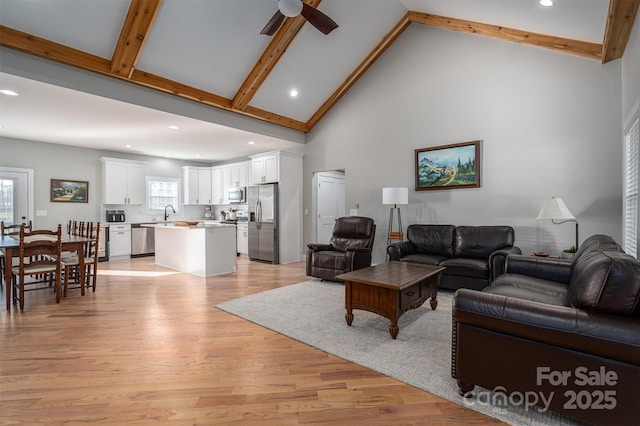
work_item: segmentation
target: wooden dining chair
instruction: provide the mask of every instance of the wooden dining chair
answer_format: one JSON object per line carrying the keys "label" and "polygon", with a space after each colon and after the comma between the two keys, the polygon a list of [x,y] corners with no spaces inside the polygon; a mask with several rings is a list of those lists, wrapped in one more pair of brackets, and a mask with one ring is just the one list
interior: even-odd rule
{"label": "wooden dining chair", "polygon": [[[27,231],[25,226],[20,228],[19,239],[18,265],[12,268],[13,279],[12,286],[12,296],[14,305],[19,303],[20,309],[24,309],[25,291],[41,290],[46,289],[51,290],[52,283],[56,296],[56,302],[60,302],[61,288],[61,225],[58,225],[57,231],[45,230],[37,230]],[[48,282],[49,286],[42,286],[42,282]],[[46,276],[45,280],[39,279]]]}
{"label": "wooden dining chair", "polygon": [[[80,259],[78,253],[73,256],[63,257],[64,280],[63,287],[63,295],[66,297],[69,288],[81,288],[81,295],[85,295],[85,289],[91,285],[94,292],[96,288],[99,237],[100,227],[100,223],[86,222],[79,228],[83,231],[81,236],[90,239],[83,247],[84,261],[84,270],[85,278],[84,282],[80,282]],[[79,284],[77,287],[69,287],[70,282]]]}
{"label": "wooden dining chair", "polygon": [[[0,222],[0,235],[18,235],[20,231],[21,224],[6,225],[4,221]],[[4,253],[0,249],[0,274],[1,278],[0,283],[0,289],[5,281],[5,263],[6,261]],[[29,223],[23,224],[26,230],[31,231],[32,229],[32,221],[27,222]],[[14,257],[12,264],[12,266],[16,263],[17,257]]]}

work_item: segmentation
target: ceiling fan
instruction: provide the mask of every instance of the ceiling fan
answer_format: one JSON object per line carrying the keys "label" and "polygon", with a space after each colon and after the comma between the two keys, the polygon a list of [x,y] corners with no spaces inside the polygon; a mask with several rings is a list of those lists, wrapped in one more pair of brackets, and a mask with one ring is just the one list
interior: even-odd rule
{"label": "ceiling fan", "polygon": [[273,16],[262,30],[260,34],[273,35],[281,25],[286,17],[295,17],[301,14],[307,21],[324,34],[326,35],[339,26],[329,17],[315,8],[305,3],[301,0],[278,0],[278,10]]}

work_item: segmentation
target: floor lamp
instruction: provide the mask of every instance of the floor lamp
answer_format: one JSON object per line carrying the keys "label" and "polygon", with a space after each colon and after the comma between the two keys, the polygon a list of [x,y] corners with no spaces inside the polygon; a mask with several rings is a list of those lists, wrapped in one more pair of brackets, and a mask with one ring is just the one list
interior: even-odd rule
{"label": "floor lamp", "polygon": [[555,224],[561,224],[570,221],[575,222],[575,249],[578,250],[579,232],[579,226],[575,216],[570,211],[562,199],[553,197],[552,199],[545,202],[540,211],[536,219],[542,220],[543,219],[550,220]]}
{"label": "floor lamp", "polygon": [[[394,205],[390,209],[390,214],[388,232],[388,240],[387,245],[390,245],[392,242],[403,241],[403,237],[401,215],[398,205],[404,205],[408,204],[408,187],[386,187],[388,188],[383,188],[382,201],[384,205]],[[394,211],[397,210],[397,231],[393,231],[394,226]]]}

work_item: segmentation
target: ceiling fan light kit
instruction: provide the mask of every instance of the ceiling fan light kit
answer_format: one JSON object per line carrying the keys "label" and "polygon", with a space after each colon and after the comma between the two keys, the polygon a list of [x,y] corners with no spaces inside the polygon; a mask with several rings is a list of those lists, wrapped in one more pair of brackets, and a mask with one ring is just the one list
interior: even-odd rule
{"label": "ceiling fan light kit", "polygon": [[279,29],[286,17],[295,17],[301,14],[308,22],[321,32],[326,35],[338,27],[338,24],[326,15],[315,8],[299,0],[278,0],[278,9],[259,34],[271,36]]}
{"label": "ceiling fan light kit", "polygon": [[278,4],[278,8],[281,13],[287,17],[294,17],[299,15],[302,11],[303,5],[301,0],[279,0]]}

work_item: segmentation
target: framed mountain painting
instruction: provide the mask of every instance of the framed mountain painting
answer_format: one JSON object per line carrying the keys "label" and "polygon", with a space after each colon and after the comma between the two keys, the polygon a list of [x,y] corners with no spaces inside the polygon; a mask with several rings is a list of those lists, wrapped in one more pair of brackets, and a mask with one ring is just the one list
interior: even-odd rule
{"label": "framed mountain painting", "polygon": [[426,190],[436,190],[480,187],[480,140],[421,149],[415,150],[415,190],[419,191]]}

